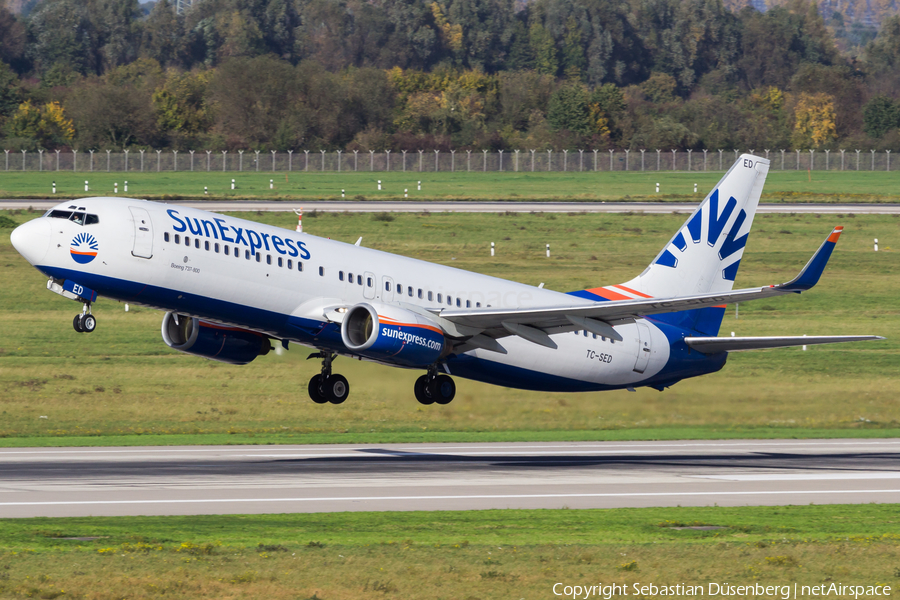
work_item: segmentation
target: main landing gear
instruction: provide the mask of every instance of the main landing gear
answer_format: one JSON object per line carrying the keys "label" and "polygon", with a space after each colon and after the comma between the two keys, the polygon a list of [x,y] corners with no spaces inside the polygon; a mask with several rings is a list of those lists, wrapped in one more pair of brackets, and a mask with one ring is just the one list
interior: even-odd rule
{"label": "main landing gear", "polygon": [[330,403],[335,404],[342,404],[349,395],[349,384],[346,378],[339,374],[332,374],[331,365],[337,355],[327,351],[310,354],[308,358],[319,358],[323,359],[321,374],[313,376],[309,381],[308,390],[311,399],[318,404]]}
{"label": "main landing gear", "polygon": [[75,316],[73,320],[73,327],[77,333],[90,333],[94,331],[96,327],[96,318],[91,313],[91,307],[90,303],[85,303],[82,313]]}
{"label": "main landing gear", "polygon": [[428,369],[428,373],[418,378],[415,383],[414,387],[414,391],[417,401],[424,405],[429,405],[435,403],[442,405],[448,404],[455,398],[456,388],[454,381],[449,376],[442,374],[438,374],[436,366],[433,366]]}

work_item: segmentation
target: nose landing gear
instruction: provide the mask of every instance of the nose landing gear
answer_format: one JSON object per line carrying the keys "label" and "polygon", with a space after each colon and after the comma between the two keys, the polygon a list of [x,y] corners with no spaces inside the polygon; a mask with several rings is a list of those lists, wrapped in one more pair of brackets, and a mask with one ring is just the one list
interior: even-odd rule
{"label": "nose landing gear", "polygon": [[77,333],[90,333],[94,331],[96,327],[96,318],[91,313],[91,307],[90,303],[85,303],[82,313],[76,316],[73,320],[73,327]]}
{"label": "nose landing gear", "polygon": [[332,374],[331,365],[337,355],[330,352],[317,352],[309,355],[308,359],[315,358],[323,358],[321,373],[312,377],[308,385],[308,391],[311,398],[316,404],[323,404],[327,403],[340,404],[344,402],[349,394],[349,384],[346,378],[339,374]]}
{"label": "nose landing gear", "polygon": [[455,398],[456,388],[454,381],[449,376],[442,374],[438,374],[436,367],[433,366],[429,369],[427,374],[423,375],[416,380],[414,387],[415,396],[418,402],[424,405],[429,405],[435,403],[442,405],[448,404]]}

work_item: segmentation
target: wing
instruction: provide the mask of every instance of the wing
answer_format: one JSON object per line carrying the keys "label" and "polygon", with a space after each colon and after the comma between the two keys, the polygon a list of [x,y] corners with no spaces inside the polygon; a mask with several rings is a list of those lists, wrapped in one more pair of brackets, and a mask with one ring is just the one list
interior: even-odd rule
{"label": "wing", "polygon": [[652,315],[768,298],[791,293],[798,293],[810,289],[818,282],[842,230],[840,226],[835,228],[796,278],[786,283],[765,287],[744,289],[720,293],[675,297],[612,301],[573,305],[518,309],[482,309],[474,310],[446,309],[438,313],[441,318],[460,326],[476,329],[493,338],[516,335],[538,344],[550,347],[555,347],[547,334],[577,329],[583,329],[615,339],[622,340],[613,329],[611,323]]}

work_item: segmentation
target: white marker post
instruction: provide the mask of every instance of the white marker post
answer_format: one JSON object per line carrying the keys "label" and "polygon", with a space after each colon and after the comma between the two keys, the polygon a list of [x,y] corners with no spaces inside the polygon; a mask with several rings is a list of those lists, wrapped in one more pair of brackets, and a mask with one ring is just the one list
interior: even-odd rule
{"label": "white marker post", "polygon": [[296,215],[297,213],[298,219],[298,223],[296,228],[296,232],[301,233],[302,233],[302,206],[299,210],[295,210]]}
{"label": "white marker post", "polygon": [[126,302],[124,308],[125,312],[129,312],[129,304],[127,303]]}
{"label": "white marker post", "polygon": [[698,184],[696,183],[694,183],[694,193],[697,193],[698,189]]}
{"label": "white marker post", "polygon": [[550,258],[550,245],[548,244],[546,244],[546,257],[549,258]]}
{"label": "white marker post", "polygon": [[382,182],[381,180],[377,180],[377,190],[380,191],[382,190]]}
{"label": "white marker post", "polygon": [[408,198],[408,188],[405,188],[404,191],[404,198]]}
{"label": "white marker post", "polygon": [[[52,183],[52,193],[55,194],[56,194],[56,185],[54,180]],[[877,250],[877,245],[876,248]],[[877,240],[876,241],[877,243]]]}
{"label": "white marker post", "polygon": [[236,183],[234,177],[231,181],[231,190],[235,190],[236,188]]}
{"label": "white marker post", "polygon": [[84,187],[84,191],[87,192],[89,191],[89,184],[88,180],[85,180]]}
{"label": "white marker post", "polygon": [[345,197],[345,189],[342,189],[341,192],[341,196],[343,200]]}
{"label": "white marker post", "polygon": [[495,243],[493,242],[491,242],[491,252],[490,250],[491,257],[494,257],[495,253]]}
{"label": "white marker post", "polygon": [[[805,351],[807,350],[807,346],[805,345],[803,345],[802,348],[803,351]],[[805,335],[804,333],[803,337],[807,337],[806,333]]]}
{"label": "white marker post", "polygon": [[656,193],[659,193],[660,189],[660,185],[657,181],[656,186]]}
{"label": "white marker post", "polygon": [[117,194],[118,194],[118,185],[116,181],[114,184],[114,193]]}
{"label": "white marker post", "polygon": [[418,185],[417,190],[420,191],[421,191],[422,188],[421,185],[422,182],[420,181],[418,181]]}
{"label": "white marker post", "polygon": [[273,179],[270,179],[270,190],[274,189],[274,183]]}
{"label": "white marker post", "polygon": [[128,184],[127,179],[124,183],[124,192],[127,193],[128,191]]}
{"label": "white marker post", "polygon": [[207,195],[208,195],[208,187],[206,186],[204,186],[204,194]]}
{"label": "white marker post", "polygon": [[878,250],[878,240],[876,237],[874,240],[874,251],[877,252]]}

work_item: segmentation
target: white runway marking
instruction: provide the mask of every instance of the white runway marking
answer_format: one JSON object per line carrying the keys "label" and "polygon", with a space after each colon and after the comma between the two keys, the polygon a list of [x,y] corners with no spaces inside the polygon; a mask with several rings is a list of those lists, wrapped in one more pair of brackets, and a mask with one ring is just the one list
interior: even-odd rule
{"label": "white runway marking", "polygon": [[900,479],[900,472],[879,472],[851,473],[839,472],[815,473],[771,473],[749,474],[719,475],[705,475],[693,476],[697,478],[731,481],[784,481],[843,480]]}

